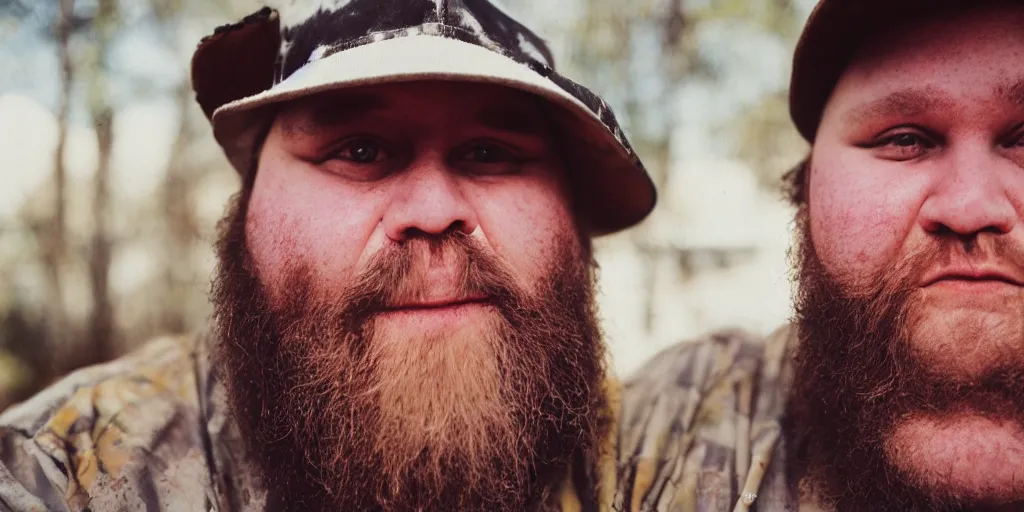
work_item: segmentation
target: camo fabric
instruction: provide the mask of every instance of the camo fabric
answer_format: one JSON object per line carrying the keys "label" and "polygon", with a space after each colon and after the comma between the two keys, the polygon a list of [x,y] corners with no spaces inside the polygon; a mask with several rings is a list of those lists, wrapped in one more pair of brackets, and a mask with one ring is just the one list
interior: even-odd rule
{"label": "camo fabric", "polygon": [[780,422],[791,372],[788,355],[795,341],[794,330],[785,326],[763,340],[738,332],[721,332],[692,343],[677,345],[659,353],[624,384],[618,443],[618,480],[614,506],[617,511],[716,512],[741,511],[781,512],[798,510],[793,491],[785,482]]}
{"label": "camo fabric", "polygon": [[245,452],[223,406],[223,389],[212,376],[201,336],[158,339],[124,358],[75,372],[23,404],[13,407],[0,416],[0,510],[27,511],[165,511],[262,510],[263,496],[240,454]]}
{"label": "camo fabric", "polygon": [[[209,364],[206,336],[159,339],[119,360],[75,372],[45,391],[0,415],[0,511],[265,511],[265,494],[248,460],[237,429],[226,410],[224,389]],[[795,510],[782,477],[778,420],[782,405],[788,330],[780,330],[766,343],[742,333],[719,333],[699,342],[680,345],[660,353],[620,389],[612,385],[610,399],[621,420],[607,451],[619,459],[602,461],[601,510],[691,512],[742,510],[775,511]],[[580,503],[568,478],[560,501],[564,512],[580,511]],[[756,500],[744,501],[743,493],[758,493]]]}
{"label": "camo fabric", "polygon": [[[75,372],[23,404],[17,405],[0,415],[0,511],[170,511],[266,511],[266,497],[237,428],[227,411],[224,387],[211,370],[208,355],[209,338],[202,336],[158,339],[122,359]],[[601,465],[600,510],[609,510],[614,483],[613,439],[609,437]],[[565,479],[558,501],[563,512],[577,512],[583,509],[570,478]],[[608,390],[614,403],[615,387]]]}

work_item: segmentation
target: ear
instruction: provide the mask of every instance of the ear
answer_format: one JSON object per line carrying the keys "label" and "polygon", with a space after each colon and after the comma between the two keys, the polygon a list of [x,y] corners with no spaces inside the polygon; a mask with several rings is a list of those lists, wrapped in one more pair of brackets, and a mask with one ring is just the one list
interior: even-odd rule
{"label": "ear", "polygon": [[220,106],[258,93],[270,88],[274,84],[276,63],[280,50],[281,38],[278,12],[266,7],[259,11],[248,16],[238,23],[218,27],[213,34],[204,38],[193,55],[191,67],[191,82],[198,102],[209,120]]}

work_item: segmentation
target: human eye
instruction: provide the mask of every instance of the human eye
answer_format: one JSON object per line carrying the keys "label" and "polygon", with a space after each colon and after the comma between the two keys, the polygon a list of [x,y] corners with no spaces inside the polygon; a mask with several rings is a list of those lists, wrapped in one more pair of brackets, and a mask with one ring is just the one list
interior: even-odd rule
{"label": "human eye", "polygon": [[343,140],[332,148],[322,160],[321,165],[331,172],[353,180],[362,181],[371,181],[382,178],[387,174],[389,161],[392,157],[381,141],[369,136],[352,136]]}
{"label": "human eye", "polygon": [[883,133],[866,146],[880,158],[897,161],[908,161],[923,156],[938,146],[932,137],[920,130],[909,128],[900,128]]}
{"label": "human eye", "polygon": [[475,141],[463,147],[457,155],[457,159],[462,166],[474,174],[505,174],[516,172],[525,160],[517,150],[496,142],[495,141]]}
{"label": "human eye", "polygon": [[337,159],[357,164],[369,164],[381,161],[387,157],[387,153],[379,142],[369,137],[362,136],[348,138],[328,156],[327,160]]}

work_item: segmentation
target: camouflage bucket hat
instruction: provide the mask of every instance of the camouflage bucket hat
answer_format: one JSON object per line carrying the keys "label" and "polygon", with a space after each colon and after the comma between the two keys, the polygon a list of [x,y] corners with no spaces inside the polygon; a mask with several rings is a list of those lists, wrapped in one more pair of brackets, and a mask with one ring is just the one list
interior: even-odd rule
{"label": "camouflage bucket hat", "polygon": [[553,71],[554,62],[543,40],[487,0],[292,0],[278,10],[264,9],[235,24],[222,27],[201,42],[192,59],[192,83],[199,103],[213,125],[214,135],[237,171],[244,175],[254,170],[258,148],[272,121],[276,104],[324,91],[377,84],[426,80],[451,80],[498,84],[532,93],[550,102],[559,145],[564,150],[576,199],[595,236],[618,231],[640,222],[653,209],[656,199],[655,187],[607,104],[591,91]]}

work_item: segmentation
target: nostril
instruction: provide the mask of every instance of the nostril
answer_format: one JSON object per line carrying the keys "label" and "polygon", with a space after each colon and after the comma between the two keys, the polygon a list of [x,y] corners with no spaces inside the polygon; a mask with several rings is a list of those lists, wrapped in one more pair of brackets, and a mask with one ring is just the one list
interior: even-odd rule
{"label": "nostril", "polygon": [[427,232],[420,228],[416,227],[408,227],[402,231],[402,238],[406,240],[418,238],[426,238],[430,236]]}
{"label": "nostril", "polygon": [[467,223],[462,220],[456,220],[447,228],[446,232],[455,232],[468,233],[467,227]]}
{"label": "nostril", "polygon": [[1008,230],[1003,229],[1002,227],[993,225],[986,227],[979,231],[979,233],[988,233],[998,235],[1008,234]]}
{"label": "nostril", "polygon": [[928,231],[934,236],[942,238],[957,238],[961,236],[954,230],[946,224],[936,222],[930,225]]}
{"label": "nostril", "polygon": [[955,224],[936,221],[922,223],[923,228],[931,235],[942,238],[956,238],[960,239],[973,238],[983,233],[995,235],[1004,235],[1011,231],[1001,224],[991,223],[986,225],[976,226],[964,226],[958,229]]}
{"label": "nostril", "polygon": [[462,220],[457,220],[449,224],[447,228],[438,232],[429,231],[417,226],[410,226],[402,231],[403,239],[424,238],[431,238],[438,237],[443,238],[456,232],[466,234],[470,233],[467,228],[468,224]]}

